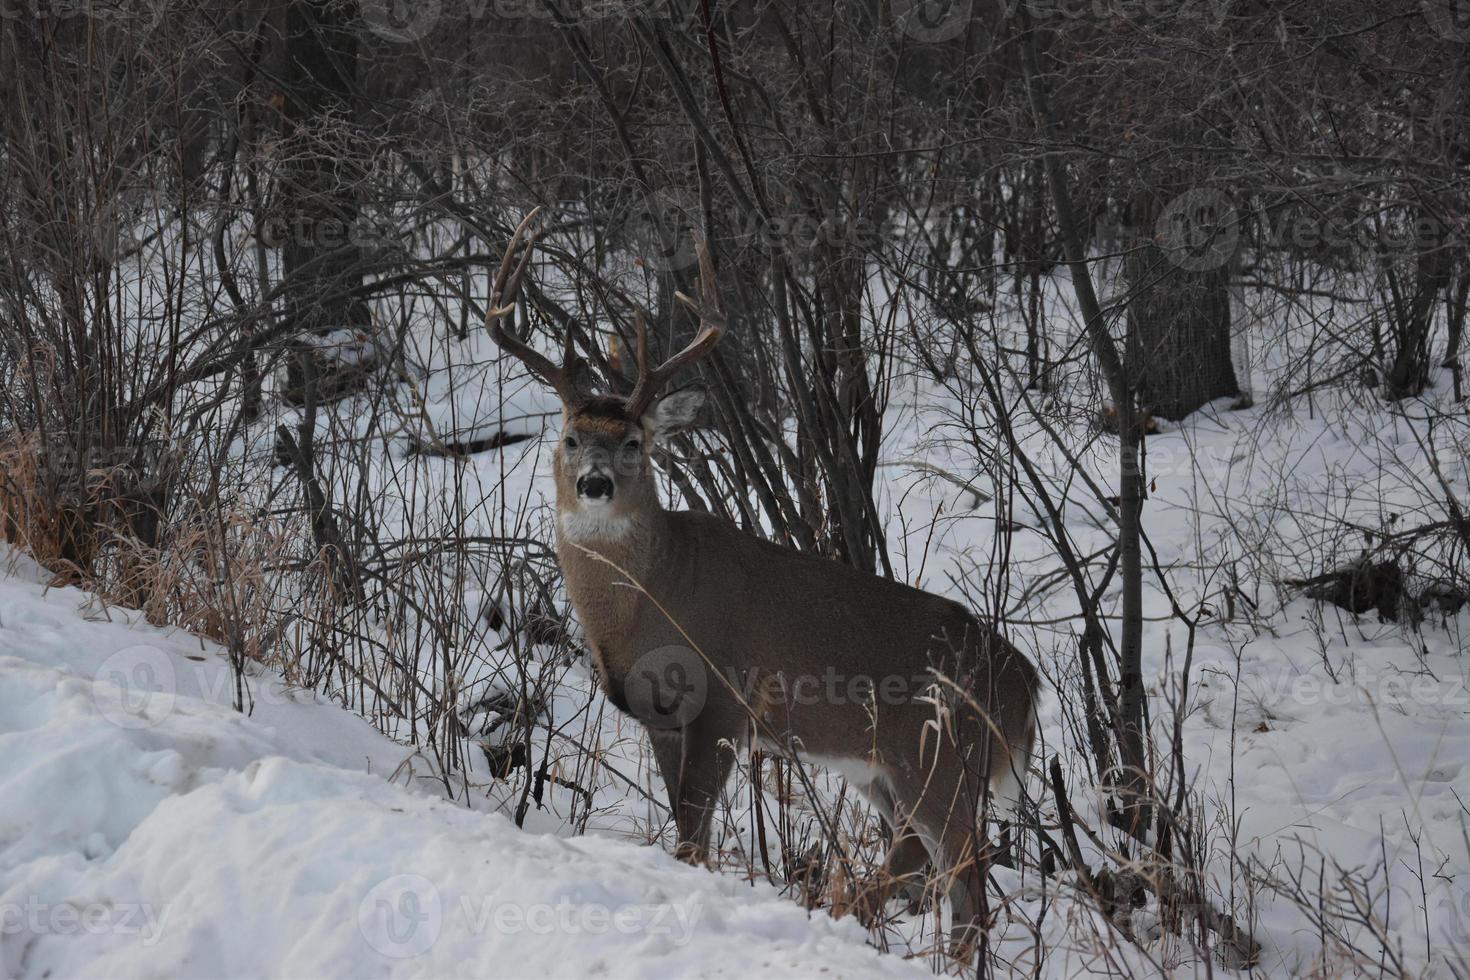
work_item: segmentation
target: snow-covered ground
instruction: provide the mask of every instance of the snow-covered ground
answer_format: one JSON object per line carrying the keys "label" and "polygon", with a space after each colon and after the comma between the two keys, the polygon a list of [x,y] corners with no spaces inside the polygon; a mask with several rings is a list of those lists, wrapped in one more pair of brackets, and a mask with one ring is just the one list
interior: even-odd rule
{"label": "snow-covered ground", "polygon": [[[72,588],[43,590],[44,573],[12,551],[0,595],[0,965],[8,977],[70,976],[685,975],[752,972],[853,975],[914,972],[936,964],[933,921],[903,919],[874,936],[747,879],[752,829],[735,788],[718,826],[729,861],[721,875],[681,867],[660,846],[662,789],[636,729],[607,708],[581,666],[552,665],[556,695],[548,723],[584,741],[562,761],[583,760],[568,782],[593,789],[590,803],[553,784],[519,831],[509,819],[519,785],[489,781],[447,802],[428,762],[350,713],[251,665],[249,715],[232,710],[233,677],[222,649],[178,631],[159,630]],[[1255,860],[1257,875],[1305,874],[1391,935],[1411,972],[1439,969],[1470,949],[1470,772],[1470,695],[1465,686],[1465,615],[1415,633],[1299,600],[1281,603],[1269,582],[1256,590],[1258,618],[1202,629],[1191,669],[1196,685],[1181,712],[1191,786],[1210,832],[1239,850],[1209,856],[1221,906],[1241,911],[1253,898],[1267,976],[1352,972],[1340,950],[1323,963],[1322,940],[1300,909],[1272,894],[1229,894],[1236,860]],[[1208,495],[1232,514],[1257,513],[1252,569],[1269,565],[1267,543],[1283,534],[1257,506],[1266,496],[1296,503],[1274,513],[1300,541],[1302,513],[1325,487],[1361,478],[1373,465],[1364,443],[1396,424],[1391,417],[1363,417],[1339,431],[1325,424],[1278,426],[1263,450],[1260,411],[1199,417],[1152,440],[1157,476],[1148,527],[1186,607],[1219,583],[1202,558],[1245,560],[1201,513],[1200,461],[1251,459],[1256,467],[1226,466]],[[1094,971],[1098,959],[1147,974],[1154,958],[1180,975],[1203,975],[1205,963],[1167,940],[1144,952],[1117,941],[1057,882],[998,870],[995,885],[1007,898],[994,933],[998,963],[1065,978]],[[990,547],[983,519],[939,520],[960,498],[952,484],[900,469],[888,503],[901,499],[895,549],[910,578],[937,590]],[[1150,590],[1147,668],[1160,718],[1172,711],[1184,638],[1160,591]],[[895,455],[964,468],[942,439],[943,416],[923,407]],[[1054,679],[1072,668],[1066,634],[1013,624]],[[1053,693],[1043,709],[1045,752],[1065,752],[1066,708]],[[1047,563],[1045,542],[1015,536],[1011,558],[1019,572]],[[545,455],[535,441],[506,451],[536,473]],[[904,542],[922,538],[931,552],[921,579]],[[1378,948],[1366,924],[1352,933],[1370,959]],[[1106,539],[1079,514],[1074,533]],[[513,493],[545,492],[528,473]],[[850,802],[855,830],[865,812]],[[478,465],[498,471],[494,452]]]}
{"label": "snow-covered ground", "polygon": [[659,849],[594,836],[570,840],[518,830],[506,816],[459,807],[424,789],[411,754],[350,713],[263,674],[253,678],[254,709],[248,716],[232,710],[232,674],[224,650],[183,634],[153,628],[74,589],[43,589],[44,576],[29,560],[7,550],[0,586],[0,976],[35,977],[714,976],[920,976],[920,968],[866,946],[863,929],[796,906],[769,887],[682,866]]}
{"label": "snow-covered ground", "polygon": [[[0,969],[13,976],[681,975],[765,972],[838,976],[955,969],[938,951],[939,919],[900,911],[874,932],[802,908],[785,864],[817,841],[811,806],[831,808],[859,867],[881,859],[871,812],[837,778],[818,774],[816,801],[762,773],[766,796],[756,803],[747,771],[737,771],[715,822],[718,874],[674,864],[662,785],[638,726],[611,709],[583,664],[509,644],[478,624],[452,664],[414,660],[415,681],[436,693],[452,674],[473,731],[493,719],[492,694],[519,690],[524,670],[548,697],[535,733],[535,761],[551,774],[515,826],[531,772],[496,778],[473,748],[447,786],[428,750],[417,755],[351,714],[252,665],[250,715],[233,712],[231,674],[219,649],[62,588],[43,595],[35,567],[16,555],[0,592]],[[1470,612],[1427,618],[1418,631],[1312,602],[1281,583],[1354,558],[1369,537],[1438,520],[1446,489],[1470,499],[1470,418],[1440,400],[1435,428],[1418,402],[1386,407],[1367,392],[1339,387],[1278,399],[1330,371],[1305,337],[1320,323],[1362,314],[1353,304],[1294,312],[1239,295],[1235,314],[1252,345],[1238,364],[1260,404],[1234,413],[1217,404],[1149,439],[1145,529],[1162,575],[1147,574],[1144,671],[1157,735],[1181,730],[1185,790],[1213,903],[1238,917],[1263,945],[1260,975],[1470,975]],[[1006,632],[1047,674],[1040,759],[1059,756],[1075,806],[1098,827],[1089,761],[1076,749],[1077,607],[1030,495],[969,429],[974,389],[934,384],[907,370],[892,384],[877,495],[898,577],[971,603],[997,592]],[[425,318],[407,338],[418,380],[391,407],[344,402],[318,420],[328,483],[333,443],[367,435],[367,489],[386,540],[459,535],[549,541],[549,455],[555,439],[555,399],[501,358],[483,333],[445,341],[452,314]],[[993,963],[1004,972],[1044,977],[1228,974],[1139,910],[1136,946],[1109,929],[1063,874],[1044,879],[1031,867],[993,872]],[[1113,540],[1107,517],[1069,457],[1106,494],[1113,483],[1112,441],[1097,437],[1085,379],[1073,375],[1027,404],[1016,387],[1011,421],[1060,505],[1064,532],[1097,573]],[[292,474],[270,469],[272,431],[300,417],[279,407],[240,443],[244,492],[294,486]],[[461,596],[471,622],[493,604],[511,614],[517,554],[489,556]],[[504,430],[529,439],[463,460],[406,455],[405,441]],[[1048,284],[1047,316],[1060,341],[1076,324],[1064,278]],[[379,710],[373,720],[402,742],[432,733]],[[769,841],[757,840],[756,807],[776,808]],[[360,463],[349,458],[337,496],[352,499]],[[1173,603],[1201,621],[1192,646]],[[1118,864],[1083,839],[1090,862]]]}

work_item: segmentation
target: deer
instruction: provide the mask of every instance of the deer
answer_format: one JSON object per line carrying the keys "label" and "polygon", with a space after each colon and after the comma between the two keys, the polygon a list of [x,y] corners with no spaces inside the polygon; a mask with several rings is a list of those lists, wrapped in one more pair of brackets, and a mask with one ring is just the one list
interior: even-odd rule
{"label": "deer", "polygon": [[889,853],[853,906],[868,923],[902,890],[912,897],[931,864],[947,883],[955,954],[974,949],[984,874],[977,838],[987,800],[1014,809],[1035,739],[1039,674],[1021,651],[959,603],[836,561],[766,541],[712,514],[664,508],[656,488],[654,446],[693,425],[706,395],[698,386],[660,393],[675,373],[709,355],[725,330],[711,258],[696,234],[700,300],[675,294],[700,323],[690,344],[650,369],[646,322],[635,315],[637,377],[627,394],[593,393],[568,331],[560,366],[505,329],[538,236],[526,235],[534,210],[512,234],[491,292],[485,323],[495,342],[553,390],[561,404],[561,430],[551,463],[555,484],[555,547],[570,602],[581,624],[597,680],[612,705],[642,722],[666,789],[677,833],[676,856],[694,865],[707,862],[712,818],[740,747],[813,763],[841,775],[872,804],[888,830]]}

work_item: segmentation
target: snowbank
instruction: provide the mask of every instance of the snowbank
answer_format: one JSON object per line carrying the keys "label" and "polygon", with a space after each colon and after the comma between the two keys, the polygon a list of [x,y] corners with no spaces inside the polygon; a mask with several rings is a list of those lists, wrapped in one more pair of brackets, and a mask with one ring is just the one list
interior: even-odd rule
{"label": "snowbank", "polygon": [[13,571],[0,576],[0,973],[7,977],[482,976],[923,975],[919,966],[869,948],[858,925],[806,912],[771,889],[680,865],[659,849],[599,838],[562,839],[523,832],[504,816],[467,811],[439,798],[415,774],[410,751],[384,738],[360,719],[266,674],[250,679],[254,707],[248,716],[232,710],[233,678],[224,651],[187,635],[154,630],[69,588],[44,593],[32,564],[8,553]]}

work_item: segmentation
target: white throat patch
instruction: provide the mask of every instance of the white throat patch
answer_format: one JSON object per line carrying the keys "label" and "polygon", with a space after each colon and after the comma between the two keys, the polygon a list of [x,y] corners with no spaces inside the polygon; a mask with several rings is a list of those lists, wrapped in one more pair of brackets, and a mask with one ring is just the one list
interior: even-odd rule
{"label": "white throat patch", "polygon": [[574,512],[563,512],[558,515],[558,522],[563,534],[570,540],[581,542],[622,538],[636,528],[636,522],[627,516],[615,514],[606,504],[588,506],[584,503]]}

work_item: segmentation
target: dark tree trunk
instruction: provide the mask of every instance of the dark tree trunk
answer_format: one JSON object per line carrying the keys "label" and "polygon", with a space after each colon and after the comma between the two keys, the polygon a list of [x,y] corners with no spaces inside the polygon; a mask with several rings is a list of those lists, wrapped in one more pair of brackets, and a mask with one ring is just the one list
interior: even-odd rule
{"label": "dark tree trunk", "polygon": [[1448,305],[1448,335],[1444,365],[1451,370],[1454,387],[1454,397],[1456,401],[1464,400],[1462,367],[1460,361],[1460,351],[1467,314],[1467,307],[1470,307],[1470,269],[1461,273],[1450,294]]}
{"label": "dark tree trunk", "polygon": [[[288,367],[287,400],[306,401],[305,384],[314,383],[321,387],[315,395],[324,400],[353,391],[362,371],[345,380],[334,371],[329,357],[322,359],[309,339],[344,327],[366,332],[370,326],[369,308],[356,292],[362,281],[363,265],[359,229],[358,187],[361,177],[355,136],[358,45],[358,12],[356,0],[288,0],[286,12],[284,113],[288,151],[283,170],[282,202],[275,231],[281,236],[283,274],[291,285],[288,315],[294,322],[292,334],[302,345]],[[304,360],[316,356],[312,370],[305,370]]]}
{"label": "dark tree trunk", "polygon": [[1420,210],[1416,227],[1433,228],[1439,232],[1432,241],[1420,242],[1421,250],[1416,257],[1413,293],[1406,303],[1398,299],[1401,293],[1395,292],[1395,308],[1390,313],[1395,345],[1394,357],[1385,379],[1384,394],[1394,400],[1419,395],[1428,384],[1431,361],[1430,341],[1433,328],[1434,311],[1439,294],[1449,286],[1453,264],[1451,250],[1442,231],[1444,226],[1426,212]]}
{"label": "dark tree trunk", "polygon": [[1129,296],[1127,356],[1129,374],[1140,407],[1159,417],[1179,420],[1215,398],[1238,396],[1240,392],[1231,357],[1231,313],[1228,286],[1228,256],[1185,254],[1161,246],[1154,236],[1158,200],[1135,201],[1133,224],[1144,231],[1132,243],[1124,263]]}

